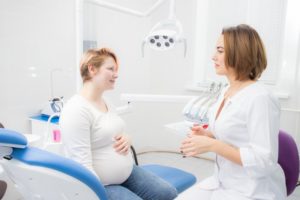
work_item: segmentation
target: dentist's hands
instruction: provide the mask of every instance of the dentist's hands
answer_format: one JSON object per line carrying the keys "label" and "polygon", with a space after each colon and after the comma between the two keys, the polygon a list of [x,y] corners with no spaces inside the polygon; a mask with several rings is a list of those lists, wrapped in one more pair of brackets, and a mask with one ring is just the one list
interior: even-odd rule
{"label": "dentist's hands", "polygon": [[191,128],[191,132],[190,134],[196,135],[200,135],[207,136],[213,138],[214,138],[214,137],[211,131],[210,131],[206,129],[207,127],[207,125],[202,126],[198,124],[194,124]]}
{"label": "dentist's hands", "polygon": [[183,157],[190,156],[194,156],[198,154],[209,152],[213,152],[224,157],[233,162],[242,166],[243,166],[242,162],[239,148],[226,143],[226,142],[216,139],[214,137],[211,131],[207,130],[206,130],[202,127],[193,127],[191,133],[189,134],[188,135],[186,139],[184,139],[181,145],[180,150],[183,155]]}
{"label": "dentist's hands", "polygon": [[190,156],[194,156],[198,154],[209,152],[213,151],[213,148],[217,140],[213,138],[207,136],[201,135],[189,134],[187,138],[184,140],[183,141],[181,145],[180,150],[183,155],[188,157]]}
{"label": "dentist's hands", "polygon": [[118,152],[118,153],[123,155],[127,155],[129,151],[131,143],[129,136],[126,134],[122,134],[118,135],[114,137],[115,141],[115,143],[113,147],[115,148],[116,152]]}
{"label": "dentist's hands", "polygon": [[191,128],[191,133],[189,133],[187,138],[182,142],[180,149],[181,153],[185,156],[194,156],[198,154],[209,152],[213,150],[213,147],[216,141],[211,131],[205,129],[208,127],[204,127],[197,124],[194,124]]}

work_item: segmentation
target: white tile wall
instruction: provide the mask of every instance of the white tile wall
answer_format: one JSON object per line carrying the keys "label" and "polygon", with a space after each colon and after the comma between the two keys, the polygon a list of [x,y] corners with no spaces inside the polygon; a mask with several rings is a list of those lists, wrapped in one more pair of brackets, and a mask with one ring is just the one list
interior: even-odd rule
{"label": "white tile wall", "polygon": [[[25,1],[19,0],[13,1],[0,1],[0,22],[1,26],[0,37],[0,91],[1,95],[0,102],[0,121],[8,128],[25,133],[30,133],[30,129],[28,117],[39,112],[42,107],[51,97],[51,87],[53,87],[53,96],[63,96],[68,97],[75,92],[76,85],[75,74],[75,69],[77,68],[75,54],[75,1],[71,0],[66,0],[62,1],[58,0],[29,0]],[[51,73],[53,80],[51,85]]]}

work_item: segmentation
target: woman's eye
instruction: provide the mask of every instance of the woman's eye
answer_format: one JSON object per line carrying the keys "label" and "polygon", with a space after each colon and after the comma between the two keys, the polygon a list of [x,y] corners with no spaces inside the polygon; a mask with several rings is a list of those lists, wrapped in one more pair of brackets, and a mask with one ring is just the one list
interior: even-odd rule
{"label": "woman's eye", "polygon": [[223,53],[225,51],[221,50],[217,50],[218,53]]}
{"label": "woman's eye", "polygon": [[219,46],[216,48],[217,52],[221,54],[222,53],[224,53],[224,48]]}

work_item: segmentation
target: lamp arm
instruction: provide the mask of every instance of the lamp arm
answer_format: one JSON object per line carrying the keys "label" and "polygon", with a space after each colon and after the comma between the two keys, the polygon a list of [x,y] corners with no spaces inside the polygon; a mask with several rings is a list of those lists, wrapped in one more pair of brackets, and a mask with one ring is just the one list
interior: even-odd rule
{"label": "lamp arm", "polygon": [[183,40],[184,48],[184,57],[186,57],[187,49],[187,42],[185,38],[181,39]]}
{"label": "lamp arm", "polygon": [[167,18],[171,19],[175,19],[176,18],[175,15],[175,0],[170,0],[169,15],[169,17]]}
{"label": "lamp arm", "polygon": [[144,52],[145,48],[146,40],[144,40],[141,45],[141,52],[143,58],[144,56]]}
{"label": "lamp arm", "polygon": [[167,0],[158,0],[154,3],[152,7],[150,8],[145,12],[143,12],[139,11],[124,7],[114,4],[99,0],[84,0],[88,3],[89,3],[104,7],[114,10],[122,12],[128,14],[134,15],[140,17],[146,17],[150,15],[153,11],[163,3]]}

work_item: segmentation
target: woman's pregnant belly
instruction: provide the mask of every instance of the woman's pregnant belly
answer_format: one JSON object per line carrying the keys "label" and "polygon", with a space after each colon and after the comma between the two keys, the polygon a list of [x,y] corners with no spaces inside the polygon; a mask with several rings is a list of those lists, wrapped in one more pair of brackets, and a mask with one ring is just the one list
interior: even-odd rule
{"label": "woman's pregnant belly", "polygon": [[104,185],[116,184],[120,184],[127,180],[127,179],[130,175],[133,167],[133,160],[130,152],[126,155],[121,154],[117,153],[113,147],[112,146],[108,146],[97,150],[93,150],[93,166],[95,171],[98,175],[101,181]]}

